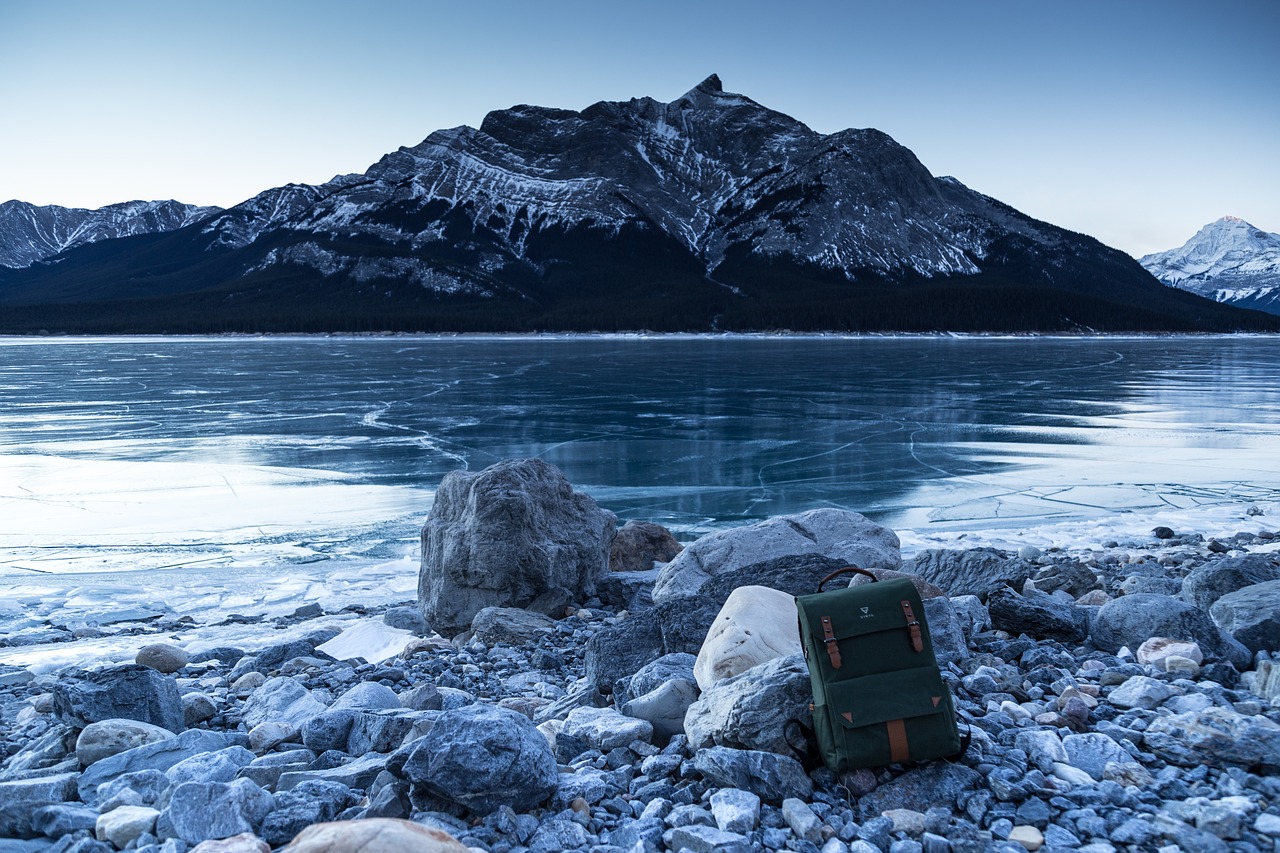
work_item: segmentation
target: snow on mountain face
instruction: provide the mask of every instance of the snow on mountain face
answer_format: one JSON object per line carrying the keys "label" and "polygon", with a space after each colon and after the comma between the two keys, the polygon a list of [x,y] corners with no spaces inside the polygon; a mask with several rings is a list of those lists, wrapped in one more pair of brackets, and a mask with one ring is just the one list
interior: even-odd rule
{"label": "snow on mountain face", "polygon": [[22,268],[51,257],[67,249],[112,238],[176,230],[219,210],[215,207],[199,207],[166,200],[162,201],[130,201],[93,210],[55,206],[37,206],[19,201],[7,201],[0,205],[0,266]]}
{"label": "snow on mountain face", "polygon": [[1227,216],[1205,226],[1180,248],[1144,256],[1138,261],[1164,283],[1219,301],[1280,314],[1280,234],[1266,232],[1237,217]]}
{"label": "snow on mountain face", "polygon": [[[923,275],[974,274],[993,237],[1013,231],[1040,243],[1050,238],[1026,217],[1003,217],[994,229],[987,204],[955,182],[945,187],[909,151],[878,130],[849,130],[827,136],[738,94],[726,93],[714,75],[677,100],[666,104],[647,98],[598,103],[580,112],[522,105],[489,114],[478,129],[463,127],[435,132],[418,145],[389,154],[361,176],[343,176],[319,187],[290,187],[269,191],[210,220],[204,227],[224,247],[242,248],[273,228],[327,234],[331,239],[372,238],[401,248],[408,263],[427,247],[458,244],[448,225],[460,221],[493,237],[487,264],[538,267],[528,242],[551,229],[567,232],[583,227],[615,234],[625,228],[654,230],[679,242],[711,275],[735,247],[750,255],[787,258],[855,278],[867,271]],[[317,259],[316,271],[334,270],[335,258],[309,253],[276,252],[252,268]]]}

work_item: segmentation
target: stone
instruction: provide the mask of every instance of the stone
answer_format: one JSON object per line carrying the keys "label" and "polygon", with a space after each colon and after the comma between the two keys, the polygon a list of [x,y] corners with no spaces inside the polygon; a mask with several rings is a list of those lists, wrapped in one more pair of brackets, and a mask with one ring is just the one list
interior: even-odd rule
{"label": "stone", "polygon": [[610,549],[609,570],[613,572],[625,572],[648,571],[654,568],[654,563],[667,563],[676,557],[683,547],[665,527],[652,522],[631,520],[618,529]]}
{"label": "stone", "polygon": [[136,653],[135,662],[140,665],[149,667],[164,674],[173,674],[186,666],[189,658],[187,652],[181,648],[167,643],[145,645]]}
{"label": "stone", "polygon": [[240,769],[250,764],[256,756],[245,747],[237,745],[214,751],[194,755],[175,764],[166,770],[165,774],[172,784],[176,786],[190,781],[211,782],[229,782],[235,778]]}
{"label": "stone", "polygon": [[748,853],[753,849],[746,837],[721,830],[715,827],[700,825],[672,827],[663,834],[662,839],[665,849],[676,851],[690,851],[690,853]]}
{"label": "stone", "polygon": [[212,718],[217,715],[219,709],[214,700],[205,693],[197,692],[183,694],[180,698],[183,711],[184,724],[188,727],[193,727]]}
{"label": "stone", "polygon": [[751,792],[734,788],[722,788],[710,796],[710,808],[718,828],[727,832],[745,834],[754,830],[759,822],[761,805],[761,800],[759,796]]}
{"label": "stone", "polygon": [[401,706],[408,710],[414,711],[435,710],[441,710],[443,702],[439,691],[433,683],[418,684],[399,695]]}
{"label": "stone", "polygon": [[607,569],[616,522],[613,515],[599,508],[588,495],[575,491],[558,469],[539,459],[506,460],[479,472],[453,471],[443,478],[421,534],[422,552],[418,591],[419,603],[430,625],[447,636],[466,629],[480,610],[488,606],[532,608],[547,614],[571,602],[589,599]]}
{"label": "stone", "polygon": [[266,682],[268,676],[256,671],[249,671],[232,680],[231,688],[237,695],[246,696]]}
{"label": "stone", "polygon": [[758,750],[748,750],[719,746],[699,749],[692,758],[692,766],[714,786],[722,788],[736,788],[754,793],[764,801],[777,805],[789,798],[810,799],[814,786],[801,764],[791,757]]}
{"label": "stone", "polygon": [[260,832],[261,838],[273,847],[285,845],[310,824],[334,821],[343,810],[361,799],[350,788],[337,782],[314,780],[305,782],[287,791],[278,792],[273,795],[274,807],[262,822]]}
{"label": "stone", "polygon": [[347,745],[351,730],[358,712],[354,709],[326,710],[307,720],[300,728],[300,735],[304,746],[317,753],[333,750],[347,751]]}
{"label": "stone", "polygon": [[252,833],[243,833],[223,839],[214,839],[204,841],[189,850],[188,853],[270,853],[271,847]]}
{"label": "stone", "polygon": [[98,811],[103,812],[110,810],[118,805],[140,805],[155,806],[171,786],[169,778],[161,771],[154,769],[146,769],[120,775],[98,787]]}
{"label": "stone", "polygon": [[901,565],[898,536],[855,512],[827,508],[793,515],[774,517],[753,525],[707,534],[688,546],[660,572],[653,594],[655,605],[675,598],[697,594],[705,582],[716,576],[728,574],[763,560],[796,555],[818,555],[838,560],[847,565],[895,569]]}
{"label": "stone", "polygon": [[1249,586],[1270,581],[1280,580],[1280,564],[1273,555],[1259,554],[1249,554],[1244,556],[1213,559],[1191,571],[1183,580],[1181,595],[1188,602],[1207,612],[1211,610],[1213,604],[1223,596]]}
{"label": "stone", "polygon": [[851,574],[847,586],[854,587],[879,581],[906,578],[911,581],[924,601],[941,597],[946,597],[946,592],[920,575],[902,571],[872,567],[865,569],[875,577],[876,581],[862,574]]}
{"label": "stone", "polygon": [[1090,639],[1102,650],[1114,653],[1123,647],[1135,649],[1151,637],[1173,637],[1197,643],[1208,661],[1226,660],[1240,667],[1247,666],[1252,657],[1248,650],[1220,629],[1205,612],[1193,605],[1171,596],[1152,594],[1134,594],[1119,597],[1101,606],[1096,613],[1090,631]]}
{"label": "stone", "polygon": [[1192,660],[1198,665],[1203,662],[1204,656],[1198,645],[1193,642],[1166,637],[1152,637],[1142,643],[1136,651],[1136,658],[1139,664],[1151,665],[1161,670],[1167,670],[1167,662],[1170,657],[1179,657]]}
{"label": "stone", "polygon": [[422,637],[430,634],[430,628],[421,611],[415,606],[400,606],[388,608],[383,615],[383,622],[391,628],[412,632],[416,636]]}
{"label": "stone", "polygon": [[654,727],[647,721],[626,716],[611,708],[598,708],[578,707],[569,712],[559,734],[566,737],[577,738],[587,743],[590,747],[606,753],[615,748],[626,746],[636,740],[651,741]]}
{"label": "stone", "polygon": [[1027,850],[1032,852],[1037,851],[1044,845],[1045,837],[1041,830],[1034,826],[1022,825],[1014,827],[1009,833],[1008,840],[1019,844]]}
{"label": "stone", "polygon": [[822,839],[821,822],[810,806],[802,800],[794,798],[789,798],[782,801],[781,810],[783,819],[797,837],[814,844],[819,843]]}
{"label": "stone", "polygon": [[1031,578],[1037,590],[1049,594],[1059,591],[1065,592],[1071,599],[1076,599],[1098,588],[1098,577],[1091,568],[1076,561],[1050,565],[1039,569]]}
{"label": "stone", "polygon": [[56,722],[42,735],[26,743],[20,750],[9,756],[4,765],[3,774],[15,778],[18,771],[32,771],[44,769],[56,764],[74,751],[76,736],[75,730]]}
{"label": "stone", "polygon": [[468,848],[447,832],[405,820],[389,818],[369,818],[363,819],[315,824],[304,829],[282,850],[286,853],[468,853]]}
{"label": "stone", "polygon": [[362,659],[371,663],[380,663],[395,657],[417,638],[412,632],[392,627],[379,620],[367,619],[350,626],[329,640],[317,646],[316,651],[340,660]]}
{"label": "stone", "polygon": [[63,773],[54,775],[14,780],[0,781],[0,838],[25,838],[34,834],[33,813],[38,809],[45,806],[70,802],[76,797],[77,773]]}
{"label": "stone", "polygon": [[100,841],[110,842],[118,849],[123,849],[144,833],[153,832],[159,813],[157,809],[141,806],[123,806],[98,816],[95,826],[95,837]]}
{"label": "stone", "polygon": [[177,763],[193,756],[247,743],[247,737],[243,734],[193,729],[182,732],[177,737],[139,746],[97,761],[82,772],[77,780],[81,800],[91,805],[97,802],[98,786],[125,774],[149,770],[166,771]]}
{"label": "stone", "polygon": [[1038,570],[1035,565],[993,548],[976,548],[965,550],[927,549],[920,551],[902,566],[903,571],[921,577],[945,591],[948,596],[974,595],[985,601],[991,593],[1008,586],[1019,588]]}
{"label": "stone", "polygon": [[794,597],[784,592],[763,586],[749,585],[733,590],[712,623],[694,664],[694,675],[699,688],[705,692],[716,682],[736,675],[766,661],[802,652],[799,635]]}
{"label": "stone", "polygon": [[182,705],[174,680],[149,667],[134,664],[108,668],[93,672],[79,672],[61,677],[52,689],[54,714],[72,727],[82,728],[92,723],[112,719],[130,719],[152,724],[176,733],[185,729]]}
{"label": "stone", "polygon": [[414,742],[402,769],[403,777],[427,793],[462,806],[479,814],[487,814],[506,804],[517,811],[527,811],[547,799],[557,786],[557,764],[547,741],[528,718],[516,712],[488,705],[476,704],[441,713],[429,732]]}
{"label": "stone", "polygon": [[1108,694],[1108,701],[1114,706],[1125,709],[1138,708],[1150,710],[1160,706],[1174,694],[1174,689],[1164,682],[1144,675],[1136,675],[1130,677]]}
{"label": "stone", "polygon": [[267,721],[257,725],[248,732],[248,748],[259,753],[265,752],[280,744],[293,740],[299,736],[299,731],[297,727],[289,723]]}
{"label": "stone", "polygon": [[205,840],[223,838],[247,832],[256,833],[263,820],[275,806],[272,795],[247,779],[240,778],[227,783],[215,782],[186,782],[174,788],[166,811],[177,837],[190,844],[196,844]]}
{"label": "stone", "polygon": [[1030,729],[1017,732],[1014,745],[1025,752],[1030,763],[1042,772],[1049,773],[1055,764],[1068,762],[1068,756],[1058,733],[1050,729]]}
{"label": "stone", "polygon": [[1102,780],[1107,763],[1123,763],[1131,760],[1129,754],[1114,740],[1103,733],[1095,732],[1086,732],[1067,735],[1061,740],[1067,756],[1067,764],[1088,773],[1095,780]]}
{"label": "stone", "polygon": [[[258,672],[269,673],[277,669],[287,661],[301,657],[319,657],[329,659],[327,653],[320,651],[319,647],[332,640],[342,633],[342,629],[334,626],[326,626],[312,631],[302,638],[267,646],[253,654],[252,665]],[[243,659],[237,665],[237,669],[244,663]]]}
{"label": "stone", "polygon": [[1020,595],[1008,587],[991,591],[987,601],[987,605],[993,627],[1016,635],[1025,634],[1040,639],[1050,639],[1073,644],[1081,642],[1085,639],[1087,623],[1082,612],[1072,603],[1063,602],[1037,591],[1027,595]]}
{"label": "stone", "polygon": [[694,748],[714,745],[729,746],[739,749],[760,750],[786,755],[792,754],[785,729],[790,720],[797,720],[812,726],[812,716],[808,706],[812,701],[811,680],[802,653],[771,660],[736,676],[717,682],[689,707],[685,717],[684,730]]}
{"label": "stone", "polygon": [[556,628],[556,622],[544,614],[517,608],[492,606],[483,608],[475,614],[471,626],[474,637],[489,646],[501,643],[512,645],[522,645],[528,643],[533,643],[552,634]]}
{"label": "stone", "polygon": [[364,681],[354,685],[335,700],[329,707],[330,712],[346,709],[373,710],[386,709],[397,709],[402,707],[400,697],[389,686],[373,681]]}
{"label": "stone", "polygon": [[377,753],[363,756],[335,767],[282,772],[276,784],[277,792],[290,790],[295,787],[313,781],[334,782],[353,789],[367,789],[381,773],[387,769],[388,756]]}
{"label": "stone", "polygon": [[82,766],[87,767],[105,758],[142,745],[175,738],[176,734],[169,729],[132,719],[111,719],[91,723],[82,730],[76,742],[75,752]]}
{"label": "stone", "polygon": [[359,712],[353,721],[347,743],[346,751],[354,755],[361,755],[371,752],[390,752],[399,747],[423,718],[421,714],[404,712],[398,709]]}
{"label": "stone", "polygon": [[613,693],[616,703],[624,704],[632,699],[649,693],[674,680],[684,680],[697,687],[693,669],[697,658],[691,653],[674,653],[662,656],[639,668],[634,674],[618,680],[614,686]]}
{"label": "stone", "polygon": [[696,599],[683,599],[656,606],[649,610],[628,615],[624,620],[594,633],[588,640],[585,664],[585,676],[589,684],[602,692],[612,692],[617,681],[626,678],[662,657],[678,653],[695,655],[700,648],[710,625],[719,609],[719,603],[700,597]]}
{"label": "stone", "polygon": [[924,614],[924,621],[927,626],[937,662],[944,670],[951,662],[958,665],[970,657],[970,652],[965,638],[964,627],[960,612],[952,600],[946,597],[923,598]]}
{"label": "stone", "polygon": [[684,722],[688,709],[698,698],[698,690],[693,681],[685,679],[672,679],[643,695],[627,701],[620,709],[627,716],[646,721],[651,725],[655,742],[665,745],[673,735],[684,733]]}
{"label": "stone", "polygon": [[931,807],[953,808],[962,794],[979,786],[983,779],[983,775],[964,765],[935,762],[915,766],[900,776],[864,795],[858,800],[858,808],[863,819],[871,819],[892,808],[904,808],[926,813]]}
{"label": "stone", "polygon": [[1210,612],[1215,623],[1252,652],[1280,650],[1280,580],[1274,580],[1245,587],[1224,595],[1213,604]]}
{"label": "stone", "polygon": [[286,722],[300,729],[310,719],[324,712],[327,707],[314,698],[310,691],[298,681],[292,678],[277,676],[269,679],[250,693],[241,709],[241,717],[246,727],[252,728],[264,722]]}
{"label": "stone", "polygon": [[36,833],[46,836],[56,838],[82,831],[93,832],[99,815],[97,811],[89,807],[77,804],[55,804],[37,808],[32,815],[32,825]]}
{"label": "stone", "polygon": [[1249,767],[1260,765],[1280,768],[1280,726],[1263,716],[1243,715],[1229,709],[1213,706],[1202,710],[1155,718],[1143,734],[1143,746],[1171,764],[1193,767],[1202,764],[1231,764]]}

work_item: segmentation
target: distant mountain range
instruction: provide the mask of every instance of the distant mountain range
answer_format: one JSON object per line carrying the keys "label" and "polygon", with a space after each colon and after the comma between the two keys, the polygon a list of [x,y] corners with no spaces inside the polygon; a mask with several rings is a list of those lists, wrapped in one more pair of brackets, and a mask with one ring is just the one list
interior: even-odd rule
{"label": "distant mountain range", "polygon": [[1140,264],[1166,284],[1224,303],[1280,314],[1280,234],[1266,232],[1237,217],[1227,216],[1205,226],[1181,247],[1141,257]]}
{"label": "distant mountain range", "polygon": [[389,153],[362,175],[342,175],[323,185],[276,187],[225,211],[133,203],[144,226],[121,223],[100,239],[35,238],[49,230],[31,210],[1,232],[0,271],[0,331],[185,332],[254,331],[472,331],[593,330],[1076,331],[1280,329],[1280,320],[1164,287],[1131,258],[1088,237],[1039,222],[950,178],[935,178],[910,151],[876,129],[847,130],[825,136],[744,96],[725,92],[715,75],[669,104],[646,98],[595,104],[580,112],[527,105],[490,113],[479,127],[438,130],[419,145]]}

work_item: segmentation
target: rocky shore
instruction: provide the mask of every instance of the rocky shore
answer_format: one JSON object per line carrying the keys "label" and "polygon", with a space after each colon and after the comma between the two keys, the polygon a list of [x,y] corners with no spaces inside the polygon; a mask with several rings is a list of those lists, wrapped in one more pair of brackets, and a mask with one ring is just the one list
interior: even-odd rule
{"label": "rocky shore", "polygon": [[[313,605],[276,619],[257,618],[260,642],[235,647],[183,648],[173,624],[149,627],[128,663],[42,672],[0,663],[0,851],[202,853],[274,850],[689,851],[785,850],[833,853],[984,851],[1278,851],[1280,836],[1280,537],[1266,529],[1215,538],[1165,528],[1099,548],[923,550],[902,561],[896,535],[852,512],[821,510],[712,534],[682,549],[654,525],[615,526],[549,471],[520,470],[522,493],[476,476],[447,486],[425,529],[418,600],[329,614]],[[849,562],[913,576],[926,598],[926,616],[946,679],[973,740],[962,758],[837,774],[807,765],[783,725],[808,714],[809,684],[803,657],[784,638],[795,611],[750,617],[752,632],[784,639],[711,648],[708,629],[735,620],[735,590],[760,586],[790,594],[810,592],[822,575]],[[520,577],[495,583],[479,578],[484,555],[529,553]]]}

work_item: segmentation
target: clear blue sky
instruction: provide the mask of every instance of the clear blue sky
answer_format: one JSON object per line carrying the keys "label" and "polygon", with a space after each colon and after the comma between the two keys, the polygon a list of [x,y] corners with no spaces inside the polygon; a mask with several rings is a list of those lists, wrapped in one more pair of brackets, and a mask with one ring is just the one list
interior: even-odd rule
{"label": "clear blue sky", "polygon": [[487,111],[525,103],[580,109],[596,101],[645,96],[671,101],[715,71],[727,87],[824,131],[876,126],[910,148],[935,175],[949,174],[1042,220],[1089,234],[1135,255],[1173,247],[1213,219],[1233,213],[1268,231],[1280,231],[1280,0],[982,0],[767,2],[469,2],[222,0],[216,3],[133,0],[0,0],[0,198],[87,208],[142,197],[227,206],[284,182],[319,183],[339,173],[363,171],[383,154],[443,127],[478,124]]}

